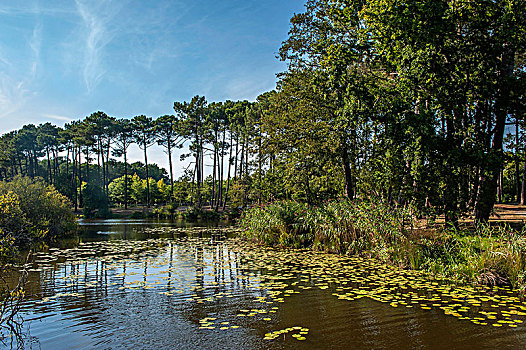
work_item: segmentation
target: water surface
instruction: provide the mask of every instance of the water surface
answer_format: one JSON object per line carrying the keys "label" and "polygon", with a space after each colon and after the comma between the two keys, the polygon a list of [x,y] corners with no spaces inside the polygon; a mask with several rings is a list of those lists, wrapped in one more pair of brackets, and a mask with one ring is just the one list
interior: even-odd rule
{"label": "water surface", "polygon": [[20,346],[39,349],[336,349],[519,349],[526,345],[526,306],[512,290],[448,285],[415,272],[399,270],[367,259],[301,251],[267,249],[233,238],[230,228],[178,228],[164,222],[109,220],[81,222],[85,232],[74,242],[60,243],[32,257],[26,299],[21,310],[23,343],[4,341],[5,348]]}

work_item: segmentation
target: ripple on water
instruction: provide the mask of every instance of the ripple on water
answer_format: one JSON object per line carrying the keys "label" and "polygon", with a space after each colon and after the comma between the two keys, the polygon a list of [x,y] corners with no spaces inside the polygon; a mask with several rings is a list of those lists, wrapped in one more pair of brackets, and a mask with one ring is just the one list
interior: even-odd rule
{"label": "ripple on water", "polygon": [[[262,248],[236,239],[197,238],[191,235],[180,239],[181,229],[155,228],[146,232],[149,236],[173,234],[175,238],[151,238],[141,241],[112,240],[101,242],[86,242],[75,248],[38,254],[28,286],[28,296],[22,310],[26,328],[40,343],[43,349],[96,348],[148,348],[279,349],[283,348],[314,349],[324,348],[339,349],[411,349],[516,348],[526,344],[524,325],[526,306],[509,290],[490,290],[448,285],[415,272],[398,270],[371,260],[316,253]],[[207,233],[220,237],[221,230],[207,229]],[[501,321],[502,327],[479,324]],[[61,260],[49,259],[47,255],[62,256]]]}

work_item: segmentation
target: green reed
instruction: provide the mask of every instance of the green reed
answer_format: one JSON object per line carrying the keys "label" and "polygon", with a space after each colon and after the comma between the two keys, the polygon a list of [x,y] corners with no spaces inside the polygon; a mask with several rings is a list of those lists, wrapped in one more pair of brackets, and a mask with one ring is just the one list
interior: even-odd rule
{"label": "green reed", "polygon": [[317,207],[293,201],[279,201],[251,208],[243,212],[240,223],[244,236],[267,245],[298,248],[309,248],[335,253],[368,256],[403,268],[427,271],[436,276],[462,282],[494,285],[509,284],[526,293],[526,236],[523,231],[516,231],[509,227],[478,225],[475,230],[446,228],[418,231],[413,228],[417,226],[416,216],[410,208],[395,208],[384,203],[373,201],[353,201],[344,200],[328,202]]}

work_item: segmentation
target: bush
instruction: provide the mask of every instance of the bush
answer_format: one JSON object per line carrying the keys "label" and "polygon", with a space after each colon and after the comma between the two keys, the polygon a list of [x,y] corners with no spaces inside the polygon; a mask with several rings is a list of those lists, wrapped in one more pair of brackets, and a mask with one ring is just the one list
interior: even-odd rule
{"label": "bush", "polygon": [[76,228],[75,216],[71,210],[71,206],[66,197],[62,195],[52,186],[39,179],[34,180],[26,177],[16,177],[11,182],[0,181],[0,229],[3,238],[11,235],[18,245],[22,243],[45,238],[55,238],[71,232]]}
{"label": "bush", "polygon": [[190,207],[186,209],[186,211],[182,213],[182,217],[184,221],[191,222],[195,222],[199,220],[208,221],[215,221],[220,219],[220,214],[214,211],[209,211],[196,207]]}

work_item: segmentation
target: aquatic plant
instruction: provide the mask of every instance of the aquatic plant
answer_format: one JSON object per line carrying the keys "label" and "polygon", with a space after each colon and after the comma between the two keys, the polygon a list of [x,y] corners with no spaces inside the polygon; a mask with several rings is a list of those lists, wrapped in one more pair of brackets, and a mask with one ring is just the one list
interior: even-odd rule
{"label": "aquatic plant", "polygon": [[373,257],[385,262],[405,268],[427,271],[437,276],[458,281],[494,285],[509,284],[526,292],[526,234],[515,231],[509,227],[493,226],[479,224],[475,229],[447,227],[436,230],[429,230],[424,234],[414,231],[415,223],[413,212],[410,208],[394,208],[382,202],[372,201],[353,202],[344,200],[330,202],[318,207],[292,201],[281,201],[251,208],[243,213],[240,224],[244,236],[267,245],[277,245],[286,247],[303,248],[308,247],[316,250]]}
{"label": "aquatic plant", "polygon": [[[114,240],[95,242],[82,242],[77,246],[66,249],[49,248],[31,255],[29,272],[33,278],[41,279],[43,287],[39,289],[35,298],[26,299],[31,312],[41,313],[57,307],[61,308],[85,297],[85,293],[79,293],[77,287],[90,291],[99,289],[102,284],[112,295],[133,297],[139,294],[155,298],[163,307],[167,305],[175,310],[192,308],[198,312],[182,313],[190,321],[199,337],[216,337],[222,332],[231,332],[232,336],[238,334],[236,330],[257,330],[262,341],[280,343],[270,347],[287,348],[298,341],[313,342],[310,347],[320,344],[320,336],[325,330],[308,319],[283,317],[291,308],[288,303],[304,305],[309,298],[332,296],[345,303],[372,300],[390,307],[404,309],[407,318],[412,318],[428,311],[438,318],[441,314],[483,327],[523,328],[526,320],[526,306],[509,286],[466,286],[435,278],[424,272],[399,268],[367,256],[332,254],[311,250],[278,249],[266,247],[238,237],[225,239],[226,233],[231,233],[235,228],[176,228],[156,227],[147,229],[149,238],[145,240]],[[432,256],[443,258],[442,254],[463,254],[463,242],[458,239],[457,248],[450,252],[445,241],[449,232],[438,235],[436,248],[432,239],[427,238],[422,243],[428,247],[420,252],[423,263]],[[407,239],[398,246],[402,252],[411,240]],[[102,271],[113,278],[99,280]],[[77,314],[91,311],[83,308],[72,311]],[[43,271],[49,270],[55,271],[50,278]],[[151,308],[151,304],[143,304],[143,308]],[[413,249],[421,249],[415,243]],[[268,346],[254,346],[261,349]]]}
{"label": "aquatic plant", "polygon": [[283,246],[302,247],[312,246],[317,249],[343,253],[356,253],[389,243],[393,243],[405,239],[406,234],[405,221],[409,220],[406,213],[402,210],[392,210],[380,202],[353,202],[345,200],[328,202],[323,206],[313,207],[306,204],[293,201],[280,201],[261,206],[255,207],[243,213],[240,224],[246,237],[257,239],[268,245],[278,244]]}
{"label": "aquatic plant", "polygon": [[313,243],[314,234],[313,236],[312,224],[315,220],[312,210],[307,204],[291,201],[278,201],[266,205],[256,206],[247,211],[244,211],[241,217],[240,225],[243,229],[243,234],[247,237],[258,240],[268,245],[278,244],[282,246],[288,246],[297,248],[309,246]]}

